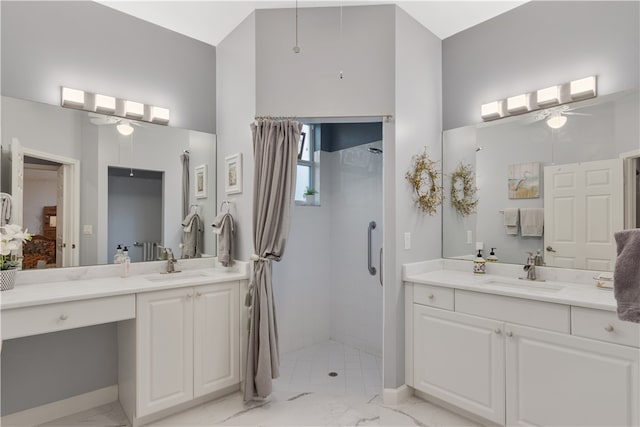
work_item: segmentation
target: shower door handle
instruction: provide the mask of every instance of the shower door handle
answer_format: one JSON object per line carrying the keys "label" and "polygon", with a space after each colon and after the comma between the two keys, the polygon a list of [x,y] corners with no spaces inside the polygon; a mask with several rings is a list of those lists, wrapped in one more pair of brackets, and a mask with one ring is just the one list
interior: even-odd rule
{"label": "shower door handle", "polygon": [[383,286],[383,248],[380,248],[380,257],[379,270],[380,268],[379,277],[380,285]]}
{"label": "shower door handle", "polygon": [[371,221],[368,226],[368,270],[371,276],[376,275],[376,270],[374,266],[373,268],[372,261],[372,230],[376,228],[376,223],[375,221]]}

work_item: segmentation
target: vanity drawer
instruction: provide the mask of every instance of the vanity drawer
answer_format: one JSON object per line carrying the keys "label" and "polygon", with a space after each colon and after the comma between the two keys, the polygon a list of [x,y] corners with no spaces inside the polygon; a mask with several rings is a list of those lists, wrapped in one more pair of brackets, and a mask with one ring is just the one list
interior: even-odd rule
{"label": "vanity drawer", "polygon": [[419,284],[414,284],[414,297],[413,302],[415,303],[448,310],[454,310],[454,289],[450,288]]}
{"label": "vanity drawer", "polygon": [[135,318],[135,295],[122,295],[118,296],[92,299],[3,310],[1,314],[2,319],[2,340],[40,334],[100,324]]}
{"label": "vanity drawer", "polygon": [[572,319],[572,335],[615,343],[635,347],[640,347],[640,324],[618,320],[616,312],[578,307],[571,307]]}
{"label": "vanity drawer", "polygon": [[455,307],[458,312],[489,318],[522,325],[540,328],[559,332],[570,333],[570,306],[566,305],[512,297],[461,290],[455,289]]}

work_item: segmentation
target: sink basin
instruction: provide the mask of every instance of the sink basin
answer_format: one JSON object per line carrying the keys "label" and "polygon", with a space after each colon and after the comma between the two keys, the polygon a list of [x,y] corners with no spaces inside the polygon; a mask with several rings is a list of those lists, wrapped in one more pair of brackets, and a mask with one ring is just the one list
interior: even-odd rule
{"label": "sink basin", "polygon": [[499,278],[501,279],[490,279],[480,283],[480,285],[494,288],[513,289],[518,289],[539,292],[556,292],[564,288],[565,286],[555,283],[517,279]]}
{"label": "sink basin", "polygon": [[167,273],[162,273],[150,276],[144,278],[152,282],[163,282],[177,280],[181,280],[190,278],[207,277],[207,274],[203,272],[193,271],[179,271],[181,272]]}

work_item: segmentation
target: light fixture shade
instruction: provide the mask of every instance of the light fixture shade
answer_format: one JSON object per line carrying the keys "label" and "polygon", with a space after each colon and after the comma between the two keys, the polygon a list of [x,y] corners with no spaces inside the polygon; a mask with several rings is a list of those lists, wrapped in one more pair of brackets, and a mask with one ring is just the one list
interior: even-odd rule
{"label": "light fixture shade", "polygon": [[154,106],[150,106],[150,121],[156,123],[168,124],[170,117],[170,113],[169,109]]}
{"label": "light fixture shade", "polygon": [[547,88],[538,90],[537,93],[537,102],[538,106],[547,106],[551,105],[558,104],[560,100],[560,86],[556,85]]}
{"label": "light fixture shade", "polygon": [[136,102],[130,101],[124,101],[124,114],[126,117],[141,118],[144,116],[144,104]]}
{"label": "light fixture shade", "polygon": [[519,113],[524,112],[529,110],[528,105],[528,97],[526,94],[523,94],[508,98],[507,99],[507,111],[510,113]]}
{"label": "light fixture shade", "polygon": [[134,129],[128,121],[124,120],[122,121],[116,125],[116,128],[119,133],[124,136],[128,136],[132,134],[134,131]]}
{"label": "light fixture shade", "polygon": [[116,98],[114,97],[98,94],[95,95],[94,111],[104,113],[111,114],[115,113],[116,109]]}
{"label": "light fixture shade", "polygon": [[548,118],[546,122],[549,127],[553,129],[558,129],[564,126],[565,125],[567,121],[567,117],[559,113],[554,113]]}
{"label": "light fixture shade", "polygon": [[486,120],[490,120],[499,118],[504,115],[503,108],[503,101],[495,101],[481,105],[481,115],[482,119]]}
{"label": "light fixture shade", "polygon": [[591,76],[582,79],[576,80],[570,82],[570,95],[572,100],[590,98],[596,96],[596,76]]}
{"label": "light fixture shade", "polygon": [[62,87],[61,105],[64,107],[75,108],[84,108],[85,102],[85,92],[81,90],[73,89],[65,87]]}

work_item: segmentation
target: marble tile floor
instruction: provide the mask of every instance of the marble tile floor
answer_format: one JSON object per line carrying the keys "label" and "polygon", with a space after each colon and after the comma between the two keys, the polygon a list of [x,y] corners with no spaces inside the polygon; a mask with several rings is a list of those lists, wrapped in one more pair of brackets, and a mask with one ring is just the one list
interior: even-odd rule
{"label": "marble tile floor", "polygon": [[[264,402],[255,402],[245,405],[239,392],[155,422],[148,425],[160,427],[216,426],[436,426],[476,426],[479,425],[461,416],[414,397],[398,406],[386,406],[381,401],[381,358],[339,343],[330,341],[281,356],[281,377],[274,381],[274,393]],[[50,427],[130,427],[119,404],[116,402],[43,424]],[[329,376],[328,372],[337,372],[337,376]]]}

